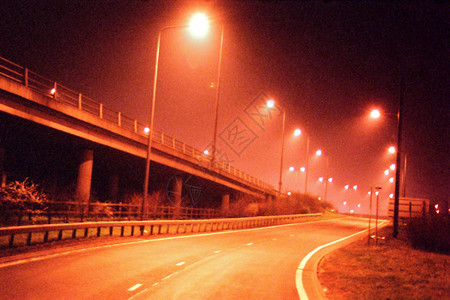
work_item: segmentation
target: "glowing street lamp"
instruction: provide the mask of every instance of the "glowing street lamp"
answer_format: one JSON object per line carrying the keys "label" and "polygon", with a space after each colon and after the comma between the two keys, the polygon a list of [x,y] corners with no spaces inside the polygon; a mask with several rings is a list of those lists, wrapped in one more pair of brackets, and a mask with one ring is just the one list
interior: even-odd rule
{"label": "glowing street lamp", "polygon": [[197,38],[201,38],[205,37],[209,30],[209,21],[206,15],[202,13],[197,13],[192,16],[192,17],[190,21],[188,29],[193,36]]}
{"label": "glowing street lamp", "polygon": [[347,186],[346,184],[344,188],[347,190],[349,189],[349,185],[347,183]]}
{"label": "glowing street lamp", "polygon": [[357,189],[357,185],[354,185],[353,188],[356,192]]}
{"label": "glowing street lamp", "polygon": [[273,99],[269,99],[266,103],[266,106],[269,108],[274,108],[275,104],[275,101]]}
{"label": "glowing street lamp", "polygon": [[[174,29],[189,28],[189,30],[195,37],[199,37],[203,36],[208,32],[209,24],[205,15],[200,14],[196,14],[191,20],[190,24],[188,25],[167,26],[160,29],[158,35],[156,53],[155,68],[153,85],[152,102],[151,112],[150,119],[150,126],[148,130],[148,143],[146,161],[146,165],[144,187],[144,191],[141,206],[141,219],[145,218],[144,217],[144,207],[147,200],[148,192],[148,186],[150,169],[150,165],[152,150],[153,131],[156,96],[158,74],[158,70],[160,53],[161,35],[165,30]],[[222,31],[222,40],[223,38],[223,29]],[[220,71],[220,62],[219,64],[219,73]]]}
{"label": "glowing street lamp", "polygon": [[390,167],[391,170],[395,170],[396,167],[395,164],[391,164]]}
{"label": "glowing street lamp", "polygon": [[394,146],[392,146],[388,148],[388,152],[392,154],[395,154],[396,150]]}
{"label": "glowing street lamp", "polygon": [[306,172],[306,168],[305,167],[301,167],[300,170],[303,174],[304,173]]}
{"label": "glowing street lamp", "polygon": [[295,137],[296,136],[300,136],[302,132],[301,133],[301,129],[295,129],[294,132]]}
{"label": "glowing street lamp", "polygon": [[292,166],[290,168],[289,166],[289,171],[292,172],[296,169]]}
{"label": "glowing street lamp", "polygon": [[384,172],[384,173],[387,177],[389,174],[389,169],[386,169]]}
{"label": "glowing street lamp", "polygon": [[371,111],[370,116],[372,118],[376,119],[380,118],[381,114],[379,110],[377,109],[375,109]]}

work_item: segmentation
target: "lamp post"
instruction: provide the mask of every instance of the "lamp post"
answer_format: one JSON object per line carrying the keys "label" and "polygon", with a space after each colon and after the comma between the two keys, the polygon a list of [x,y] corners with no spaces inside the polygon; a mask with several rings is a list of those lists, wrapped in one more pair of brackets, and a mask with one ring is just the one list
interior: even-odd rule
{"label": "lamp post", "polygon": [[150,125],[148,135],[146,163],[143,197],[141,204],[141,219],[144,219],[145,204],[147,201],[148,194],[148,190],[150,167],[153,132],[154,118],[156,98],[157,83],[158,73],[158,69],[160,52],[161,34],[166,30],[172,29],[191,28],[191,33],[198,36],[206,34],[205,28],[208,22],[205,16],[201,14],[197,14],[192,17],[190,25],[182,25],[168,26],[164,27],[160,30],[158,34],[156,54],[154,78],[152,96],[152,102],[150,120]]}
{"label": "lamp post", "polygon": [[217,135],[218,119],[219,101],[219,97],[220,93],[219,92],[221,74],[222,54],[223,48],[224,30],[224,26],[222,23],[221,28],[221,35],[220,44],[219,57],[219,61],[217,77],[217,85],[216,89],[215,106],[215,114],[214,127],[213,138],[212,153],[211,166],[214,167],[214,163],[216,159],[216,145]]}
{"label": "lamp post", "polygon": [[[308,167],[309,161],[309,144],[310,140],[309,135],[306,135],[306,144],[305,163],[306,165],[304,169],[305,174],[304,193],[306,196],[307,192],[307,188],[308,174],[309,165]],[[297,136],[302,135],[302,131],[300,129],[297,129],[294,131],[294,135]]]}
{"label": "lamp post", "polygon": [[378,186],[376,187],[375,187],[377,199],[376,197],[376,214],[375,231],[375,243],[377,246],[378,242],[378,215],[379,209],[378,211],[379,205],[379,192],[382,188]]}
{"label": "lamp post", "polygon": [[[279,192],[281,195],[282,189],[282,183],[283,165],[284,151],[285,131],[285,124],[286,114],[284,109],[281,109],[282,113],[283,113],[282,118],[282,132],[281,151],[280,167],[279,182]],[[275,102],[273,99],[269,99],[266,104],[266,105],[268,108],[272,108],[275,106]]]}
{"label": "lamp post", "polygon": [[398,235],[398,229],[399,207],[400,181],[401,160],[402,146],[401,141],[402,133],[403,113],[402,115],[403,110],[404,100],[404,81],[402,77],[400,87],[400,96],[398,112],[398,116],[397,145],[396,166],[395,183],[394,210],[393,231],[393,235],[396,239]]}
{"label": "lamp post", "polygon": [[368,229],[368,246],[370,246],[370,242],[371,234],[370,236],[371,226],[371,221],[372,207],[372,203],[373,187],[371,187],[371,189],[369,193],[370,194],[369,205],[369,212]]}
{"label": "lamp post", "polygon": [[[393,224],[393,237],[397,239],[398,233],[399,206],[400,185],[400,181],[402,166],[401,168],[402,142],[403,111],[404,101],[404,80],[402,76],[400,84],[400,96],[398,109],[397,120],[397,145],[396,162],[395,185],[394,207]],[[370,115],[373,118],[379,118],[381,114],[378,110],[373,110]],[[388,150],[392,153],[392,149]]]}
{"label": "lamp post", "polygon": [[[327,190],[328,182],[332,183],[331,182],[332,178],[327,177],[330,175],[328,174],[329,168],[329,159],[327,155],[326,157],[326,172],[325,183],[324,200],[325,202],[327,199]],[[323,152],[321,151],[323,150],[317,150],[316,153],[317,156],[321,156]]]}

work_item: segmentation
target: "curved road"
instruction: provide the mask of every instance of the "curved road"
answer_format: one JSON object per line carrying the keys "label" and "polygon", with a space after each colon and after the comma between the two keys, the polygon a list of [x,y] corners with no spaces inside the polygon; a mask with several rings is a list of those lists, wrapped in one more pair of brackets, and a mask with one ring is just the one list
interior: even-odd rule
{"label": "curved road", "polygon": [[75,250],[32,260],[27,260],[0,265],[0,299],[300,299],[296,284],[296,272],[302,259],[318,247],[351,235],[367,228],[367,220],[353,218],[338,219],[317,221],[243,230],[159,238],[143,239],[136,238],[126,243]]}

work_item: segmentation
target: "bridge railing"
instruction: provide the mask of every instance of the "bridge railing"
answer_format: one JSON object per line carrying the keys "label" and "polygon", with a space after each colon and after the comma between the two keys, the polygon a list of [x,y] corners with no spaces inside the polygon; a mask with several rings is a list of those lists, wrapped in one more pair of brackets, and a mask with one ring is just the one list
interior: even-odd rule
{"label": "bridge railing", "polygon": [[18,245],[29,245],[37,243],[44,243],[56,240],[71,239],[95,236],[99,237],[104,236],[134,236],[137,228],[140,236],[147,235],[191,233],[210,232],[251,228],[277,225],[298,222],[319,217],[323,214],[318,213],[316,214],[307,214],[278,216],[220,219],[198,220],[167,220],[145,221],[86,222],[78,223],[58,224],[6,227],[0,228],[0,245],[8,245],[11,247]]}
{"label": "bridge railing", "polygon": [[[6,59],[0,57],[0,75],[22,84],[36,91],[57,101],[76,107],[81,110],[89,113],[125,129],[143,136],[149,135],[144,130],[147,126],[139,122],[135,119],[127,117],[120,112],[117,112],[106,107],[101,103],[94,100],[46,78]],[[207,167],[211,167],[211,157],[196,149],[161,132],[154,130],[153,137],[153,141],[159,144],[172,149],[178,152],[197,159]],[[274,187],[242,171],[231,166],[229,163],[216,159],[212,167],[224,171],[229,174],[237,177],[252,184],[257,187],[269,191],[274,192]]]}

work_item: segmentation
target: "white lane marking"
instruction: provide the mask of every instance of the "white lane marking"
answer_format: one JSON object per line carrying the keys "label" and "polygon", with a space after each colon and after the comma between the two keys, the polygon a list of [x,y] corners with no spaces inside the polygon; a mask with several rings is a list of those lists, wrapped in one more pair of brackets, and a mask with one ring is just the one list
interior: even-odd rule
{"label": "white lane marking", "polygon": [[222,250],[217,250],[213,252],[216,254],[222,252],[220,251]]}
{"label": "white lane marking", "polygon": [[[312,256],[319,251],[324,248],[340,242],[360,234],[367,232],[367,229],[360,231],[351,235],[337,240],[324,245],[318,247],[306,255],[301,262],[298,267],[296,273],[296,286],[299,297],[302,300],[307,300],[309,299],[304,288],[302,280],[303,271],[307,263]],[[384,223],[388,221],[383,221],[380,225],[384,224]]]}
{"label": "white lane marking", "polygon": [[273,238],[274,241],[278,239],[277,238]]}
{"label": "white lane marking", "polygon": [[294,235],[292,234],[290,234],[290,237],[294,237]]}
{"label": "white lane marking", "polygon": [[245,231],[255,231],[273,229],[283,227],[293,226],[307,224],[322,222],[327,222],[335,220],[339,220],[343,218],[337,218],[335,219],[319,220],[315,221],[296,223],[285,224],[265,227],[242,229],[234,231],[227,231],[208,233],[197,234],[193,235],[177,236],[170,237],[158,238],[147,240],[141,240],[114,244],[98,246],[86,248],[67,251],[64,252],[29,258],[22,259],[15,261],[11,261],[3,263],[0,263],[0,268],[3,268],[32,262],[39,261],[72,254],[80,253],[85,251],[89,251],[108,248],[146,243],[168,240],[207,236],[223,234],[241,233]]}
{"label": "white lane marking", "polygon": [[156,282],[152,284],[152,288],[153,287],[159,284],[159,282]]}
{"label": "white lane marking", "polygon": [[143,285],[141,284],[138,284],[134,285],[135,286],[129,288],[128,291],[133,291],[137,289]]}
{"label": "white lane marking", "polygon": [[249,246],[253,245],[253,243],[249,242],[251,243],[247,243],[246,245]]}
{"label": "white lane marking", "polygon": [[181,262],[180,262],[175,265],[180,266],[181,266],[185,264],[185,262],[183,261]]}
{"label": "white lane marking", "polygon": [[172,277],[175,273],[171,273],[173,274],[170,274],[162,279],[163,280],[161,281],[166,280]]}

